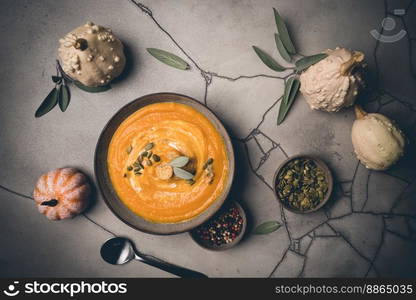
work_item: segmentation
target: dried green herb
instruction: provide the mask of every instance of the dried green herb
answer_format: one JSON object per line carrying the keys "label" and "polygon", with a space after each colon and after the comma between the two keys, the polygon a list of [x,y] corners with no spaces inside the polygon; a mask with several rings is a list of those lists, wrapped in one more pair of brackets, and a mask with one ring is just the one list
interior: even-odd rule
{"label": "dried green herb", "polygon": [[295,62],[296,68],[296,70],[299,72],[304,70],[315,64],[328,56],[328,54],[324,53],[320,53],[322,54],[318,54],[310,56],[304,57]]}
{"label": "dried green herb", "polygon": [[292,105],[299,90],[300,86],[300,81],[294,77],[290,77],[287,81],[285,86],[285,90],[280,107],[279,108],[279,112],[277,122],[278,125],[282,123],[284,120]]}
{"label": "dried green herb", "polygon": [[273,8],[275,19],[276,24],[280,37],[285,48],[289,53],[293,55],[296,54],[296,51],[293,43],[288,32],[288,30],[285,23],[275,8]]}
{"label": "dried green herb", "polygon": [[189,157],[185,156],[181,156],[177,157],[170,162],[169,165],[173,167],[177,167],[179,168],[183,167],[187,165],[189,161]]}
{"label": "dried green herb", "polygon": [[259,225],[254,229],[253,233],[256,234],[260,235],[263,234],[268,234],[275,231],[281,227],[281,223],[280,223],[277,221],[268,221]]}
{"label": "dried green herb", "polygon": [[147,51],[154,57],[158,60],[172,67],[183,70],[187,70],[191,68],[190,67],[188,63],[178,56],[169,52],[160,49],[152,48],[147,48]]}
{"label": "dried green herb", "polygon": [[193,179],[194,175],[189,172],[178,167],[173,167],[173,171],[175,175],[176,176],[182,179],[188,180]]}
{"label": "dried green herb", "polygon": [[36,111],[35,113],[35,117],[38,118],[42,116],[50,111],[57,105],[59,97],[59,92],[57,88],[55,86],[43,101],[42,103]]}
{"label": "dried green herb", "polygon": [[269,67],[271,69],[278,72],[281,72],[286,70],[286,68],[277,63],[275,59],[274,59],[268,54],[259,48],[255,46],[252,46],[254,50],[259,57],[265,65]]}
{"label": "dried green herb", "polygon": [[305,158],[298,158],[287,163],[278,174],[276,185],[276,189],[279,199],[291,207],[301,211],[305,211],[313,209],[319,205],[323,201],[328,189],[328,184],[325,173],[313,160]]}
{"label": "dried green herb", "polygon": [[286,61],[290,63],[292,60],[291,56],[290,55],[285,47],[286,46],[284,46],[279,34],[275,34],[275,38],[276,46],[280,54]]}

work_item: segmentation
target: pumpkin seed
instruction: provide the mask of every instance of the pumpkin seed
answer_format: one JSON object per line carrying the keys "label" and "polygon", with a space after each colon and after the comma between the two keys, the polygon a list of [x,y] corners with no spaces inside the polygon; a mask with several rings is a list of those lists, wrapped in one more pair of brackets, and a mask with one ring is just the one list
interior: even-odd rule
{"label": "pumpkin seed", "polygon": [[210,165],[213,163],[213,158],[209,158],[205,163],[203,166],[203,170],[204,170]]}
{"label": "pumpkin seed", "polygon": [[161,157],[156,154],[153,154],[152,158],[155,162],[159,162],[161,159],[159,158]]}
{"label": "pumpkin seed", "polygon": [[147,157],[148,153],[149,152],[145,151],[140,154],[141,159],[144,159],[142,158]]}
{"label": "pumpkin seed", "polygon": [[151,150],[154,146],[154,143],[152,142],[150,143],[148,143],[144,148],[145,151]]}
{"label": "pumpkin seed", "polygon": [[189,179],[187,180],[188,184],[192,185],[195,184],[195,180],[193,179]]}
{"label": "pumpkin seed", "polygon": [[152,166],[152,162],[150,160],[146,160],[147,167],[148,166]]}
{"label": "pumpkin seed", "polygon": [[127,154],[130,154],[133,148],[130,144],[126,150]]}
{"label": "pumpkin seed", "polygon": [[152,151],[148,151],[147,156],[149,158],[151,158],[152,154],[153,154]]}
{"label": "pumpkin seed", "polygon": [[133,167],[132,166],[128,166],[127,169],[129,171],[133,170]]}

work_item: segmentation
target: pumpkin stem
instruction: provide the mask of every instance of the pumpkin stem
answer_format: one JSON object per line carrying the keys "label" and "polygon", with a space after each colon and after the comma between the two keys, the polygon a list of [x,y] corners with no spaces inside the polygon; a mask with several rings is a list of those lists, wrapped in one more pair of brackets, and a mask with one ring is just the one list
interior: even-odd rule
{"label": "pumpkin stem", "polygon": [[364,110],[360,105],[356,104],[354,107],[355,113],[357,119],[363,119],[367,114],[366,110],[365,112]]}
{"label": "pumpkin stem", "polygon": [[50,199],[52,200],[42,202],[41,205],[54,207],[55,206],[58,204],[58,200],[54,199]]}
{"label": "pumpkin stem", "polygon": [[340,73],[344,76],[350,76],[355,67],[362,63],[364,59],[364,55],[363,53],[358,51],[354,51],[350,59],[342,64],[341,67]]}
{"label": "pumpkin stem", "polygon": [[88,44],[87,40],[80,38],[76,40],[74,46],[75,48],[80,50],[83,51],[87,49],[88,48]]}

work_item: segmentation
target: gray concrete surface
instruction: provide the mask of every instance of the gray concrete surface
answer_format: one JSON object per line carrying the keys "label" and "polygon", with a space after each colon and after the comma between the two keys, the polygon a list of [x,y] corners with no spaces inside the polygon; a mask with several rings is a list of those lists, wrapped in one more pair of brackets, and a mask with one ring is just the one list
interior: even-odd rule
{"label": "gray concrete surface", "polygon": [[[416,23],[416,1],[387,1],[387,7],[382,0],[282,0],[142,1],[148,7],[147,14],[127,0],[44,1],[1,0],[0,5],[1,69],[0,91],[0,198],[2,202],[0,213],[0,276],[82,276],[159,277],[172,276],[164,272],[135,262],[122,266],[109,266],[99,258],[99,246],[112,235],[128,236],[143,251],[174,263],[198,270],[214,277],[285,277],[308,276],[363,277],[416,276],[416,180],[415,138],[416,112]],[[232,198],[242,203],[250,216],[251,227],[268,220],[278,220],[284,225],[272,234],[260,236],[248,235],[239,246],[225,252],[210,252],[197,246],[187,234],[163,237],[145,234],[129,228],[110,213],[99,194],[94,205],[83,215],[61,222],[50,222],[38,213],[32,201],[15,193],[30,195],[36,180],[44,172],[62,166],[79,167],[93,179],[93,155],[98,136],[104,125],[119,108],[141,95],[162,91],[178,92],[197,98],[216,112],[234,137],[238,169]],[[282,75],[267,69],[250,48],[255,44],[278,57],[273,38],[275,30],[272,7],[276,7],[286,20],[299,51],[306,56],[337,45],[365,51],[371,76],[379,79],[375,94],[364,99],[365,107],[372,112],[379,111],[396,120],[409,137],[410,143],[407,156],[388,172],[369,172],[354,157],[350,138],[350,129],[354,118],[351,108],[335,114],[311,111],[300,95],[283,125],[276,126],[279,99],[283,91],[283,80],[272,77]],[[59,37],[88,20],[111,27],[127,46],[131,71],[107,93],[91,94],[72,88],[72,101],[66,113],[56,110],[37,120],[33,116],[36,108],[52,86],[50,78],[54,73]],[[296,215],[282,209],[276,201],[270,188],[273,172],[285,158],[299,153],[313,154],[328,162],[336,177],[337,183],[333,199],[323,210],[307,216]],[[149,56],[145,50],[148,46],[175,52],[190,62],[193,68],[186,72],[167,67]],[[369,33],[372,29],[379,29],[386,13],[390,13],[397,23],[395,29],[384,34],[391,35],[402,29],[407,31],[405,38],[391,44],[377,42]],[[406,16],[393,16],[394,9],[406,9]]]}

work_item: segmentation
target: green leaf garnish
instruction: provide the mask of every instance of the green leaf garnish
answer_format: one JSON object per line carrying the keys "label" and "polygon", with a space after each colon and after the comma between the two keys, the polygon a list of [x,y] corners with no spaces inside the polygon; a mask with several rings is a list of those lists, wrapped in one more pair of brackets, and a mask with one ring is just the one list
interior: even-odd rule
{"label": "green leaf garnish", "polygon": [[70,102],[70,95],[69,88],[65,85],[61,85],[59,89],[59,106],[62,112],[65,112]]}
{"label": "green leaf garnish", "polygon": [[57,88],[53,88],[49,94],[48,94],[39,107],[36,111],[35,113],[35,117],[38,118],[42,116],[47,113],[55,107],[58,102],[59,94],[59,92]]}
{"label": "green leaf garnish", "polygon": [[176,176],[182,179],[189,180],[193,179],[194,175],[191,173],[178,167],[173,167],[173,171],[175,175]]}
{"label": "green leaf garnish", "polygon": [[286,68],[277,63],[275,59],[274,59],[268,54],[259,48],[255,46],[252,46],[254,50],[259,57],[265,65],[269,67],[271,69],[278,72],[281,72],[286,70]]}
{"label": "green leaf garnish", "polygon": [[290,63],[292,59],[290,55],[287,50],[283,44],[283,43],[279,34],[275,34],[275,40],[277,48],[280,54],[286,61]]}
{"label": "green leaf garnish", "polygon": [[186,156],[179,156],[172,160],[169,164],[170,165],[173,167],[177,167],[180,168],[186,166],[186,165],[189,161],[189,158]]}
{"label": "green leaf garnish", "polygon": [[259,234],[257,235],[264,234],[268,234],[275,231],[281,227],[281,223],[280,223],[276,221],[267,221],[269,222],[265,222],[255,228],[253,232],[255,234]]}
{"label": "green leaf garnish", "polygon": [[285,23],[275,8],[273,8],[275,19],[276,24],[278,31],[279,34],[283,44],[289,53],[293,55],[296,54],[296,51],[293,43],[288,32],[287,28]]}
{"label": "green leaf garnish", "polygon": [[111,86],[109,84],[104,86],[90,87],[86,86],[81,83],[77,81],[73,81],[74,85],[83,90],[87,92],[94,93],[98,93],[106,91],[110,89],[111,89]]}
{"label": "green leaf garnish", "polygon": [[300,81],[294,77],[292,77],[287,80],[283,97],[279,110],[277,122],[278,125],[282,123],[291,107],[298,92],[300,87]]}
{"label": "green leaf garnish", "polygon": [[62,81],[62,77],[58,76],[52,76],[52,81],[55,83],[60,83]]}
{"label": "green leaf garnish", "polygon": [[161,62],[166,64],[172,67],[183,70],[187,70],[191,68],[190,67],[188,63],[178,56],[174,54],[160,49],[152,48],[147,48],[147,51],[154,57]]}
{"label": "green leaf garnish", "polygon": [[297,72],[302,71],[310,67],[310,66],[315,64],[328,56],[328,54],[324,53],[320,53],[322,54],[318,54],[310,56],[304,57],[295,62]]}

